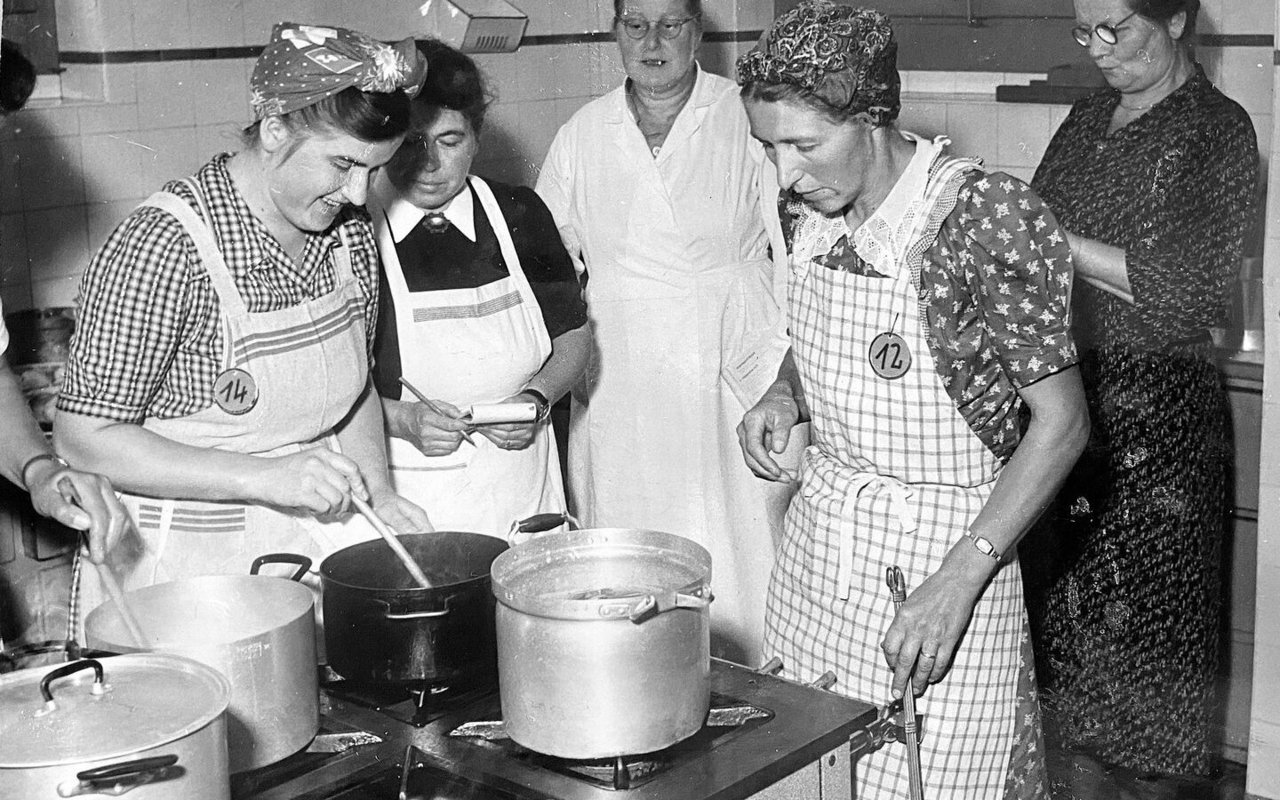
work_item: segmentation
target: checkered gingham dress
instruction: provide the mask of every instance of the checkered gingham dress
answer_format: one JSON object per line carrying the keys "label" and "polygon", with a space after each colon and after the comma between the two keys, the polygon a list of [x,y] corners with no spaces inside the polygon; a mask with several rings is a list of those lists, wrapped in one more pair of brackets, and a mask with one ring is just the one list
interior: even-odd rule
{"label": "checkered gingham dress", "polygon": [[[814,444],[807,449],[800,488],[786,515],[784,541],[771,579],[766,622],[766,654],[782,657],[786,676],[810,682],[829,669],[837,675],[836,692],[879,704],[890,701],[891,674],[879,646],[895,612],[884,578],[887,566],[901,567],[910,592],[933,573],[990,496],[1000,464],[963,420],[935,370],[916,296],[921,260],[955,201],[956,189],[973,162],[952,160],[934,172],[906,254],[896,276],[865,276],[812,264],[816,237],[797,230],[789,286],[792,345],[813,419]],[[1002,567],[982,596],[948,674],[916,703],[925,728],[921,755],[925,797],[994,800],[1004,797],[1016,727],[1020,720],[1018,694],[1025,616],[1020,575],[1016,562]],[[905,746],[891,744],[857,761],[856,790],[860,800],[908,797]],[[873,373],[867,357],[873,337],[890,330],[904,337],[914,360],[907,374],[893,381]],[[850,567],[848,600],[841,598],[839,567],[843,555]]]}

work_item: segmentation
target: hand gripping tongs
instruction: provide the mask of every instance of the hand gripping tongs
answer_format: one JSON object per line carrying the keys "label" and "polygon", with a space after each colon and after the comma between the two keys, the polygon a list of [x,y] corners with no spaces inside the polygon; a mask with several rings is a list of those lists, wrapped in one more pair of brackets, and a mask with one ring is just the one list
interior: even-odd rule
{"label": "hand gripping tongs", "polygon": [[[919,747],[918,723],[915,707],[914,680],[910,676],[902,700],[902,712],[908,768],[909,784],[909,795],[912,800],[923,800],[923,787]],[[886,569],[886,582],[891,593],[896,610],[900,610],[906,599],[906,587],[904,577],[899,567],[893,566]]]}

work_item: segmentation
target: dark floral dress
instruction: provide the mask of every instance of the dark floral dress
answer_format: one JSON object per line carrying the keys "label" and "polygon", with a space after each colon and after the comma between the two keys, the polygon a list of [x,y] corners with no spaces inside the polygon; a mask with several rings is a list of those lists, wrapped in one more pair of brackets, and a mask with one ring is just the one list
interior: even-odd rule
{"label": "dark floral dress", "polygon": [[1072,311],[1093,428],[1089,446],[1040,531],[1019,549],[1027,569],[1047,732],[1068,747],[1089,752],[1105,762],[1145,772],[1200,774],[1209,769],[1210,694],[1219,645],[1220,561],[1230,449],[1226,403],[1207,330],[1225,318],[1227,292],[1253,222],[1259,154],[1248,113],[1216,89],[1197,66],[1195,74],[1145,115],[1110,134],[1106,131],[1120,95],[1109,88],[1078,101],[1054,137],[1032,183],[1068,231],[1124,249],[1134,305],[1076,280]]}

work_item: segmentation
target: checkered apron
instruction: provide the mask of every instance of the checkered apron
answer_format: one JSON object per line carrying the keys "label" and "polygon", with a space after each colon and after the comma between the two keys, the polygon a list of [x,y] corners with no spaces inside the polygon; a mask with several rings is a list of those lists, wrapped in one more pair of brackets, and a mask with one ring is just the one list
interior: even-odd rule
{"label": "checkered apron", "polygon": [[[950,159],[933,172],[895,276],[858,275],[812,264],[814,242],[798,230],[788,291],[793,348],[813,420],[813,444],[806,450],[799,491],[788,510],[782,547],[771,578],[766,621],[766,654],[781,656],[787,677],[810,682],[829,669],[837,675],[836,691],[874,703],[890,699],[891,674],[879,646],[896,613],[884,580],[887,566],[901,567],[910,592],[935,571],[990,496],[1000,464],[967,425],[941,383],[926,339],[923,306],[917,299],[920,263],[955,201],[957,189],[973,162]],[[1003,797],[1014,739],[1024,613],[1020,572],[1015,562],[1000,569],[979,601],[948,675],[916,703],[925,720],[921,757],[926,798],[996,799]],[[857,762],[857,796],[862,800],[908,796],[905,747],[893,743]],[[904,376],[891,380],[878,377],[868,360],[873,337],[890,330],[904,338],[914,361]]]}

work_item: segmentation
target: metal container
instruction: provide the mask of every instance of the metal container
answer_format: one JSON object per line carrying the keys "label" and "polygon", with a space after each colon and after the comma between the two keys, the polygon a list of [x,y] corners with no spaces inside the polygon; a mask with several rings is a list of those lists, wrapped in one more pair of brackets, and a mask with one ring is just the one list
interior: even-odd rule
{"label": "metal container", "polygon": [[513,740],[535,752],[572,759],[599,759],[661,750],[698,732],[707,716],[710,700],[710,554],[689,539],[656,531],[617,528],[575,530],[542,536],[515,546],[493,561],[493,590],[497,599],[497,637],[500,693],[506,731]]}
{"label": "metal container", "polygon": [[[310,558],[277,553],[256,559],[249,575],[202,576],[177,580],[126,592],[125,597],[146,639],[141,647],[133,641],[115,604],[107,602],[90,613],[84,625],[89,647],[116,652],[157,651],[187,656],[217,669],[230,680],[231,696],[227,722],[231,773],[272,764],[304,748],[319,730],[319,700],[313,596],[311,590],[297,581],[310,566]],[[283,561],[301,566],[292,580],[254,574],[262,564]]]}
{"label": "metal container", "polygon": [[38,800],[42,798],[99,797],[127,794],[130,800],[226,800],[230,797],[225,718],[230,688],[225,678],[209,667],[186,658],[159,654],[135,654],[83,660],[55,667],[22,670],[0,677],[0,797]]}
{"label": "metal container", "polygon": [[399,541],[425,572],[433,587],[427,590],[416,585],[392,550],[380,539],[349,546],[326,557],[320,566],[325,644],[329,664],[340,676],[357,682],[434,684],[492,682],[496,671],[493,597],[489,585],[490,564],[509,546],[503,540],[475,533],[436,532],[398,536]]}

